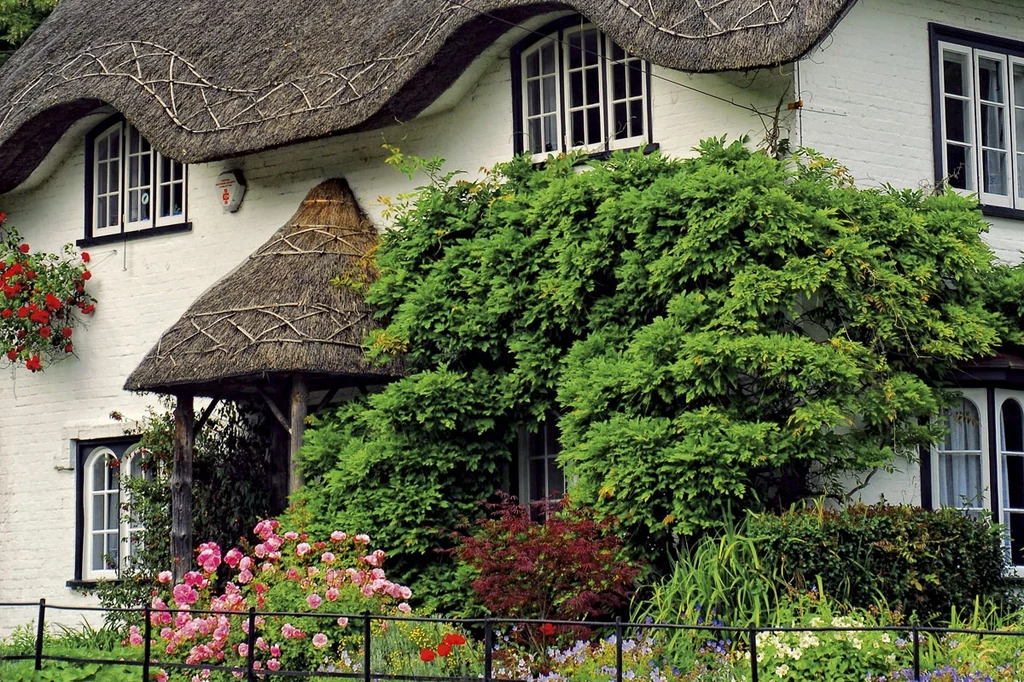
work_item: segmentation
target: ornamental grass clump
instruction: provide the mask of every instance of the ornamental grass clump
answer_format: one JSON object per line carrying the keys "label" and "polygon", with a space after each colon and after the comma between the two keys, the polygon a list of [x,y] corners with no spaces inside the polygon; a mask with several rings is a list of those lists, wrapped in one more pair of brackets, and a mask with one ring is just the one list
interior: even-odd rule
{"label": "ornamental grass clump", "polygon": [[[154,649],[160,658],[189,664],[245,667],[250,653],[254,656],[253,669],[271,672],[293,670],[315,671],[352,656],[361,640],[361,628],[349,628],[349,619],[336,614],[393,615],[410,612],[411,589],[388,580],[382,566],[386,553],[370,549],[370,536],[334,531],[327,540],[314,540],[295,530],[283,531],[277,521],[265,520],[255,526],[258,543],[224,551],[215,543],[200,544],[196,561],[200,570],[187,573],[181,582],[172,586],[170,571],[161,572],[151,603]],[[259,615],[255,620],[255,632],[249,637],[248,611],[253,606],[261,613],[288,612],[299,616]],[[195,671],[163,672],[160,679],[192,680]],[[130,628],[128,643],[137,646],[145,644],[139,626]],[[335,614],[315,619],[316,614]],[[212,614],[192,613],[211,610]]]}
{"label": "ornamental grass clump", "polygon": [[6,214],[0,212],[0,354],[0,361],[23,366],[33,372],[41,371],[45,364],[74,353],[74,331],[82,316],[91,314],[95,309],[95,301],[85,289],[85,283],[92,277],[87,265],[90,259],[86,252],[76,255],[71,244],[64,245],[62,254],[32,252],[30,245],[22,241],[17,231],[12,227],[5,225]]}

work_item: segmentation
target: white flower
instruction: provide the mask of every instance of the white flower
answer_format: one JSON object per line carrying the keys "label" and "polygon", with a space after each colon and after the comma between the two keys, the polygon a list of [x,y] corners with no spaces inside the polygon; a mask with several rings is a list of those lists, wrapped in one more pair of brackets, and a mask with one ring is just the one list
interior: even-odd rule
{"label": "white flower", "polygon": [[789,666],[787,664],[783,664],[775,668],[775,674],[780,678],[784,677],[788,674],[789,670]]}

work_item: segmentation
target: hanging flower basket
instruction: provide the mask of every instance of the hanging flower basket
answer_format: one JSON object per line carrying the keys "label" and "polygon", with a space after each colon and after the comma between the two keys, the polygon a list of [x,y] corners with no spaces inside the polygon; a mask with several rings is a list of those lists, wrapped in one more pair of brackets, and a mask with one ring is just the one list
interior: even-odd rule
{"label": "hanging flower basket", "polygon": [[31,251],[29,244],[23,242],[15,229],[5,224],[6,214],[0,212],[0,354],[0,362],[23,365],[32,372],[41,371],[43,366],[74,352],[74,332],[82,317],[95,311],[95,301],[84,289],[91,276],[88,253],[76,254],[73,245],[64,245],[61,255]]}

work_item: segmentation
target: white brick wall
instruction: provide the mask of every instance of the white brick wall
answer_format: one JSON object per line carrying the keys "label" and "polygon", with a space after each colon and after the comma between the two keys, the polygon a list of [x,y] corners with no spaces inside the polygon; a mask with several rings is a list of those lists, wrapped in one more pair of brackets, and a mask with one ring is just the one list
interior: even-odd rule
{"label": "white brick wall", "polygon": [[[384,130],[337,137],[219,163],[197,165],[189,168],[189,213],[194,231],[92,248],[92,290],[100,303],[86,330],[76,337],[77,356],[35,375],[18,369],[0,378],[0,602],[46,599],[52,603],[92,604],[64,586],[74,575],[75,515],[75,474],[69,467],[71,440],[121,435],[123,429],[107,417],[113,409],[137,419],[158,397],[130,395],[121,389],[124,380],[158,338],[202,292],[246,257],[287,220],[310,188],[327,177],[344,176],[361,204],[378,224],[383,223],[377,198],[407,192],[422,180],[412,182],[384,164],[383,139],[407,152],[426,157],[438,154],[448,159],[448,166],[476,174],[479,168],[510,158],[512,147],[511,82],[507,51],[481,57],[490,62],[476,84],[453,110]],[[685,155],[705,136],[729,133],[732,138],[748,133],[756,144],[763,136],[763,125],[754,114],[683,87],[688,86],[771,111],[792,80],[778,71],[749,74],[694,76],[657,69],[652,88],[655,139],[668,154]],[[33,247],[54,250],[83,236],[84,161],[81,129],[66,147],[73,150],[47,179],[32,189],[0,197],[0,206]],[[249,184],[242,208],[236,214],[222,214],[212,182],[225,168],[242,168]],[[31,613],[0,609],[0,632],[31,618]],[[78,614],[67,614],[66,621],[78,622]]]}

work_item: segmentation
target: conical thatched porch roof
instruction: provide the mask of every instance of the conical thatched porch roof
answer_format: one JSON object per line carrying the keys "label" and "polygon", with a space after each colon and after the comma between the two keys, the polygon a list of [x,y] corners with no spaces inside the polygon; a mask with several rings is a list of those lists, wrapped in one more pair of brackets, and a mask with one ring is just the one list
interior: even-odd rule
{"label": "conical thatched porch roof", "polygon": [[[376,277],[371,255],[380,241],[376,229],[360,210],[345,180],[331,179],[313,188],[288,223],[241,265],[201,295],[161,338],[124,384],[127,390],[229,397],[255,393],[261,386],[288,381],[293,375],[304,374],[313,385],[360,385],[383,382],[402,373],[401,362],[380,366],[365,361],[361,346],[372,325],[373,308],[364,301],[358,286]],[[334,286],[328,281],[340,275],[353,286]]]}

